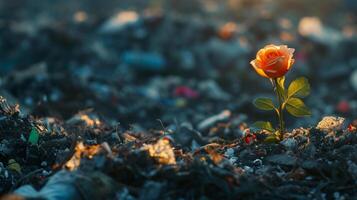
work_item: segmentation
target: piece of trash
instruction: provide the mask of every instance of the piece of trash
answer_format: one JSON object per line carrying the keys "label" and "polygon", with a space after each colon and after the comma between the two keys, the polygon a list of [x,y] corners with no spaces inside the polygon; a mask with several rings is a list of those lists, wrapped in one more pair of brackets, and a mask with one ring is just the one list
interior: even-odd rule
{"label": "piece of trash", "polygon": [[195,98],[199,97],[199,93],[196,91],[186,86],[178,86],[180,87],[176,87],[174,91],[174,95],[176,96],[190,98]]}
{"label": "piece of trash", "polygon": [[148,151],[149,155],[154,158],[161,164],[173,165],[176,164],[176,161],[174,153],[169,141],[170,140],[164,139],[160,139],[154,144],[148,144],[150,145],[145,144],[142,149]]}
{"label": "piece of trash", "polygon": [[37,145],[38,143],[39,137],[39,133],[37,129],[33,127],[31,130],[31,131],[29,135],[28,142],[32,145]]}
{"label": "piece of trash", "polygon": [[272,155],[266,158],[267,160],[268,161],[275,164],[281,165],[292,166],[296,164],[297,163],[297,159],[296,157],[285,154],[275,154],[277,155]]}
{"label": "piece of trash", "polygon": [[225,110],[223,111],[217,115],[212,116],[204,120],[198,124],[198,130],[200,130],[202,131],[207,129],[214,125],[215,123],[226,120],[231,116],[231,111],[227,110]]}
{"label": "piece of trash", "polygon": [[16,171],[17,173],[21,174],[21,168],[20,164],[17,163],[16,160],[12,159],[11,158],[8,162],[7,168],[10,170]]}
{"label": "piece of trash", "polygon": [[57,200],[64,199],[73,200],[96,199],[104,198],[105,199],[110,199],[114,198],[116,192],[119,188],[118,184],[111,178],[102,172],[96,171],[88,173],[80,172],[70,172],[63,170],[61,170],[51,177],[47,183],[38,191],[30,185],[25,185],[15,190],[12,197],[18,197],[14,199],[42,199]]}
{"label": "piece of trash", "polygon": [[79,113],[75,115],[70,119],[68,121],[69,124],[84,124],[85,126],[92,127],[99,126],[101,123],[99,119],[96,116],[88,114],[85,112],[79,112]]}
{"label": "piece of trash", "polygon": [[219,28],[218,34],[220,38],[224,40],[228,40],[233,38],[234,34],[237,30],[237,24],[236,24],[233,22],[229,22],[225,24]]}
{"label": "piece of trash", "polygon": [[100,145],[84,145],[83,142],[80,142],[76,145],[75,150],[75,151],[72,157],[69,161],[66,162],[65,167],[69,170],[71,171],[77,169],[79,166],[81,162],[81,158],[84,157],[86,157],[90,159],[96,154],[100,151]]}
{"label": "piece of trash", "polygon": [[103,33],[113,33],[117,32],[121,30],[127,26],[132,24],[138,21],[139,17],[138,13],[134,11],[124,11],[117,13],[117,14],[104,23],[100,30]]}
{"label": "piece of trash", "polygon": [[321,21],[318,17],[303,17],[300,21],[298,26],[298,30],[299,32],[302,36],[310,38],[320,43],[330,45],[335,45],[339,43],[343,38],[343,36],[341,32],[332,28],[324,26]]}
{"label": "piece of trash", "polygon": [[343,101],[340,101],[336,107],[336,110],[339,112],[343,113],[347,113],[349,112],[351,108],[349,102],[345,100],[341,100]]}
{"label": "piece of trash", "polygon": [[74,14],[73,18],[76,22],[81,23],[87,20],[88,18],[88,14],[86,12],[82,11],[78,11]]}
{"label": "piece of trash", "polygon": [[253,132],[252,134],[249,129],[245,129],[247,130],[244,130],[244,135],[243,139],[245,143],[249,145],[255,142],[256,140],[256,136]]}
{"label": "piece of trash", "polygon": [[342,130],[343,122],[344,124],[345,119],[341,117],[327,116],[326,116],[317,124],[316,128],[327,133],[330,133],[332,131],[337,131]]}

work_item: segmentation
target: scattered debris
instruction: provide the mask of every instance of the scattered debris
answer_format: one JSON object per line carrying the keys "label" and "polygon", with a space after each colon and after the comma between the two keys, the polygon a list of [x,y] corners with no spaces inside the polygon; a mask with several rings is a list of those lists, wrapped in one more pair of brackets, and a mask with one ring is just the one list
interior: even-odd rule
{"label": "scattered debris", "polygon": [[334,131],[338,131],[342,129],[343,124],[345,120],[344,118],[340,117],[326,116],[317,124],[316,128],[327,133],[333,132]]}
{"label": "scattered debris", "polygon": [[75,169],[80,165],[81,159],[84,156],[90,159],[97,153],[98,153],[100,149],[100,145],[85,146],[82,142],[81,142],[76,145],[74,154],[70,160],[66,162],[65,167],[70,170],[74,170]]}
{"label": "scattered debris", "polygon": [[[356,4],[353,0],[338,1],[328,0],[323,4],[305,0],[288,3],[282,0],[272,1],[241,1],[237,0],[211,1],[182,0],[178,1],[54,1],[44,0],[39,3],[29,3],[21,7],[16,3],[0,3],[0,96],[0,143],[0,196],[7,194],[15,198],[44,199],[238,199],[352,199],[357,196],[356,183],[357,106],[356,33],[354,11]],[[269,91],[265,83],[256,81],[256,74],[246,67],[255,51],[268,43],[285,43],[296,48],[296,73],[309,77],[314,90],[306,103],[312,110],[312,118],[286,121],[287,131],[280,143],[266,131],[258,131],[248,125],[259,119],[272,117],[267,113],[253,111],[251,101],[259,93]],[[293,12],[281,15],[291,8],[294,4]]]}
{"label": "scattered debris", "polygon": [[226,120],[231,116],[231,112],[229,110],[225,110],[223,111],[217,115],[210,117],[206,119],[198,124],[198,129],[201,130],[205,130],[209,128],[215,124],[215,123]]}
{"label": "scattered debris", "polygon": [[292,166],[296,165],[297,161],[297,158],[286,154],[276,154],[278,155],[273,155],[266,158],[269,162],[280,165]]}
{"label": "scattered debris", "polygon": [[156,159],[159,163],[164,164],[172,165],[176,164],[176,160],[175,157],[172,147],[170,145],[169,140],[165,139],[159,139],[156,144],[150,145],[145,145],[143,148],[143,149],[148,151],[150,156]]}
{"label": "scattered debris", "polygon": [[280,142],[286,149],[291,151],[295,150],[298,144],[296,140],[297,139],[291,138],[288,138],[284,139],[284,140]]}

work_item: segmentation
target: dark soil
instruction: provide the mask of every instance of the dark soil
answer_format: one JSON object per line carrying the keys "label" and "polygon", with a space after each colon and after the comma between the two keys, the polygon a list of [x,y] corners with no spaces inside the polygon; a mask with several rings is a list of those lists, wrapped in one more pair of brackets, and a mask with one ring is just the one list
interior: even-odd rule
{"label": "dark soil", "polygon": [[[189,0],[137,1],[4,0],[0,2],[0,116],[0,192],[2,199],[31,198],[40,199],[216,199],[357,199],[357,69],[356,4],[353,0],[314,2],[308,0],[246,1],[193,1]],[[286,44],[295,49],[295,64],[286,78],[290,80],[305,75],[310,81],[312,92],[305,103],[313,110],[310,118],[286,117],[287,131],[281,142],[265,142],[270,133],[250,127],[255,120],[270,120],[275,124],[275,116],[267,112],[259,112],[251,102],[258,96],[273,96],[270,81],[258,76],[249,64],[258,49],[269,43]]]}

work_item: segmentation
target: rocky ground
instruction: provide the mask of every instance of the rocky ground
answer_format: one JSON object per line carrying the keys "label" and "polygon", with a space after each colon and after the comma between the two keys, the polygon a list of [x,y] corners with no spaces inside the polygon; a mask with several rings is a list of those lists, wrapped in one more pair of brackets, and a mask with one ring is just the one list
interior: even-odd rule
{"label": "rocky ground", "polygon": [[[355,2],[327,0],[324,4],[306,0],[294,1],[253,1],[235,0],[218,2],[212,1],[119,1],[42,1],[8,0],[0,2],[0,136],[0,195],[11,194],[2,198],[32,197],[50,199],[352,199],[357,197],[357,96],[357,51]],[[258,49],[269,43],[284,43],[296,49],[294,66],[287,78],[291,79],[303,75],[309,78],[312,92],[306,103],[312,110],[312,118],[287,118],[288,131],[281,142],[271,144],[264,139],[270,134],[250,127],[255,120],[275,119],[268,113],[259,111],[253,107],[252,100],[260,95],[273,96],[270,83],[256,74],[249,64]]]}

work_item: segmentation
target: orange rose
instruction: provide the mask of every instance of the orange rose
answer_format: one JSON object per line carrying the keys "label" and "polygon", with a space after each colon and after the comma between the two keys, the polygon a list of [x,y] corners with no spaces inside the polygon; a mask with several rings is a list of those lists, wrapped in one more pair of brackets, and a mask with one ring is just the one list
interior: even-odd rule
{"label": "orange rose", "polygon": [[250,63],[254,68],[258,74],[264,77],[269,78],[276,78],[284,76],[288,71],[290,69],[294,62],[293,55],[294,49],[290,48],[289,49],[286,45],[282,45],[278,46],[270,44],[259,50],[256,56],[256,59],[252,61]]}

